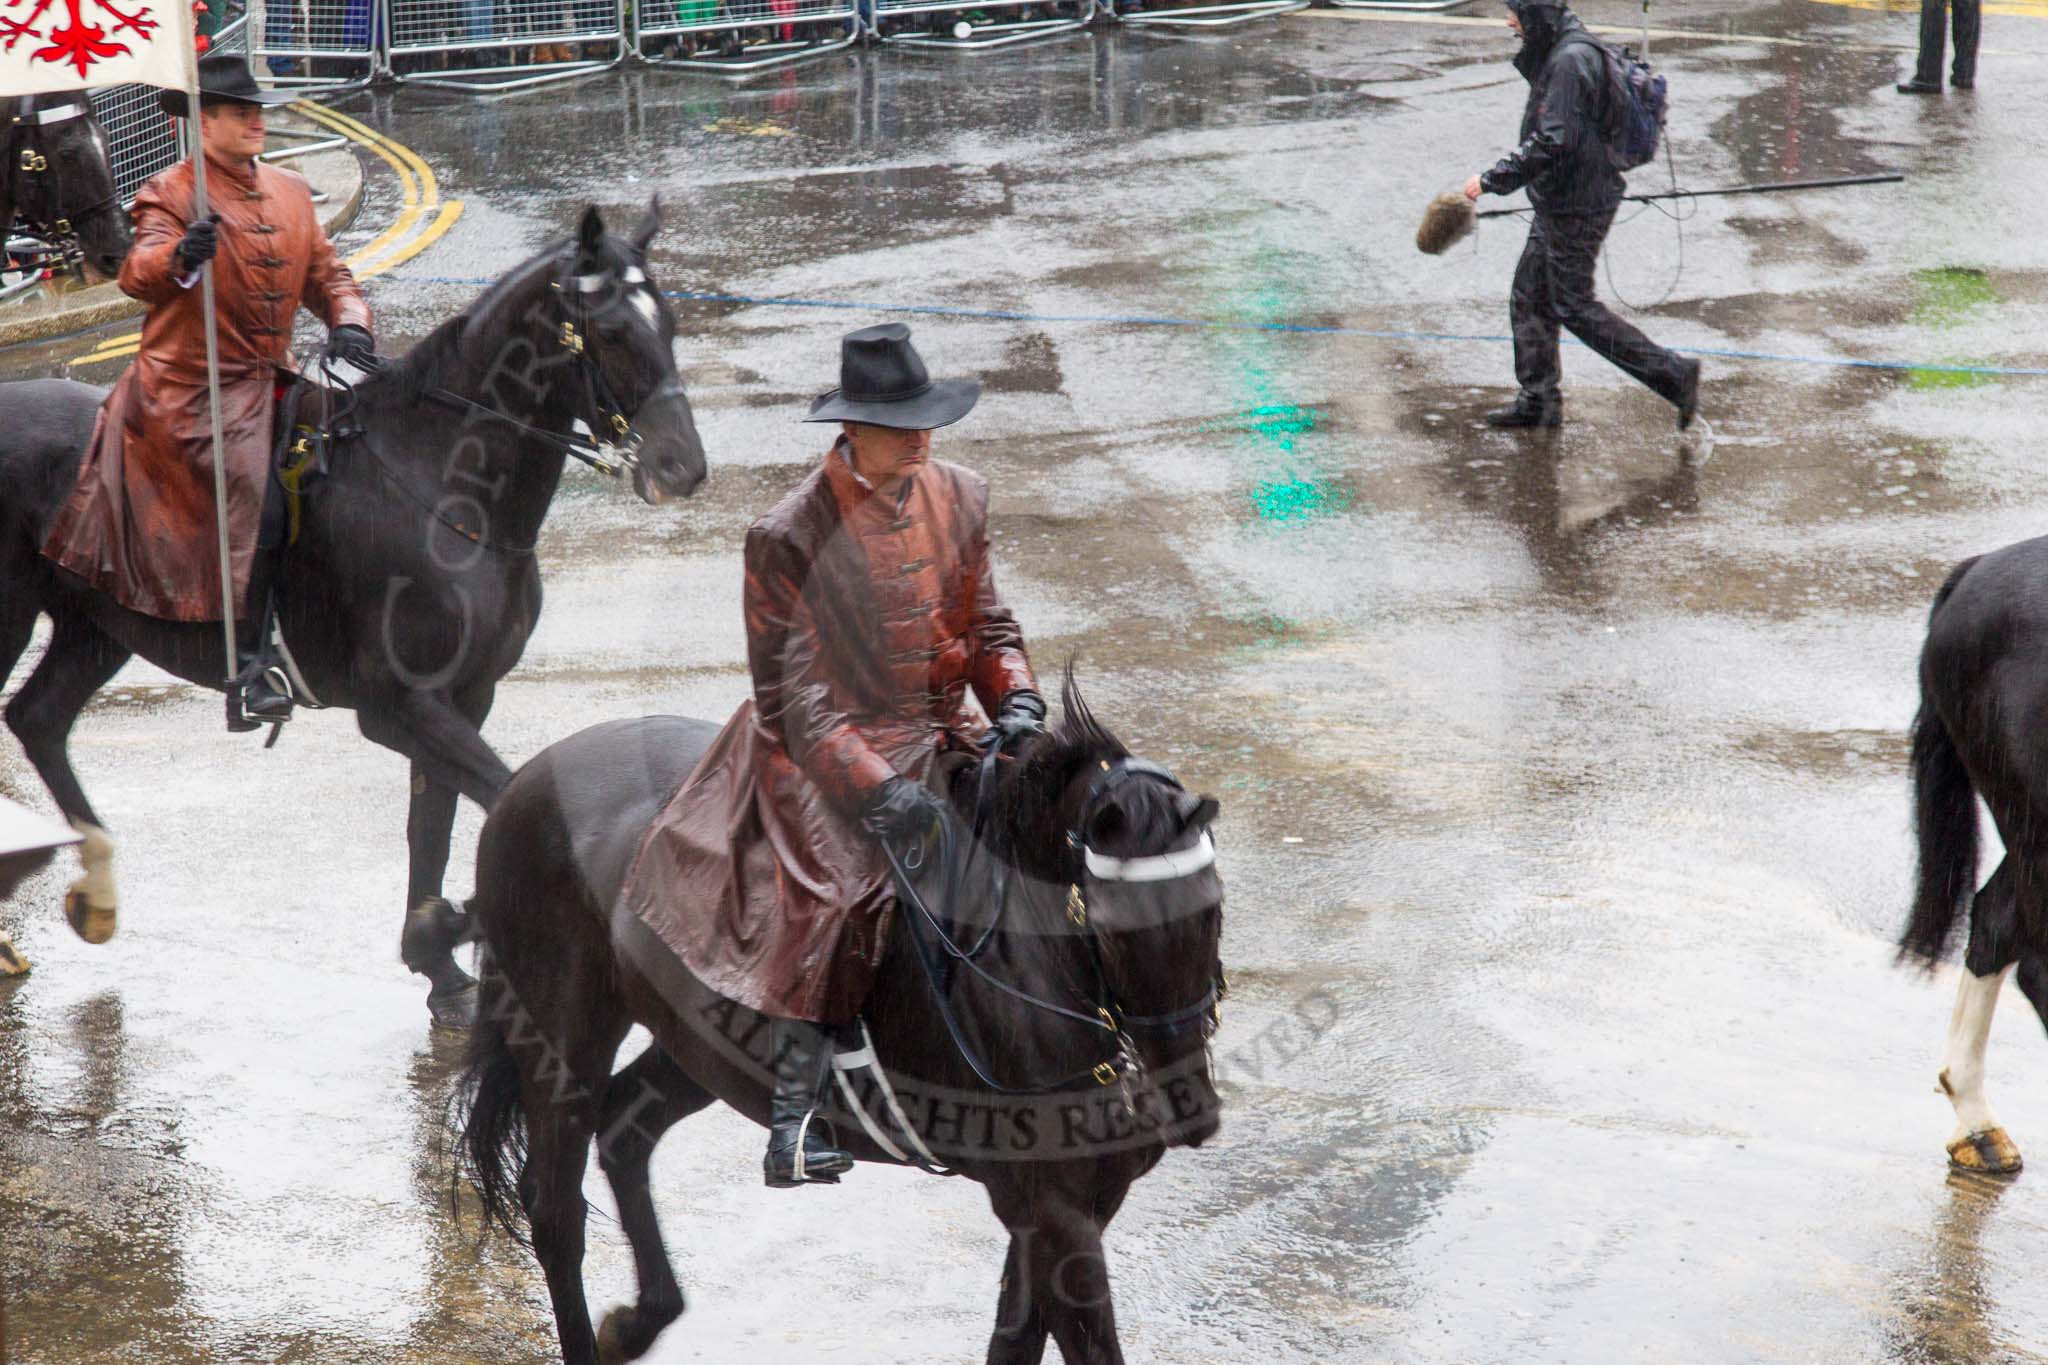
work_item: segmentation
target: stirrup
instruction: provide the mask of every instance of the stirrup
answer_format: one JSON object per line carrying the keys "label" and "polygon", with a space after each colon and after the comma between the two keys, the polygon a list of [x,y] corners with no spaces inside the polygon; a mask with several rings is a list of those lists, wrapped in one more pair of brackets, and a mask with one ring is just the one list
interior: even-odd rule
{"label": "stirrup", "polygon": [[[227,728],[231,733],[248,733],[269,725],[274,732],[265,747],[275,743],[278,728],[292,718],[296,700],[289,676],[276,664],[261,665],[253,663],[228,687],[226,700]],[[260,687],[263,695],[257,699],[257,707],[250,706],[250,691]]]}
{"label": "stirrup", "polygon": [[[836,1133],[831,1141],[821,1137],[815,1139],[824,1145],[813,1154],[807,1151],[807,1144],[813,1140],[812,1121],[819,1116],[817,1108],[807,1112],[797,1128],[793,1144],[783,1152],[772,1146],[764,1157],[764,1183],[771,1188],[794,1188],[809,1183],[838,1184],[840,1175],[853,1167],[852,1157],[836,1147]],[[788,1173],[777,1170],[778,1156],[788,1157]],[[828,1132],[831,1123],[825,1121]],[[771,1144],[775,1136],[771,1129]]]}

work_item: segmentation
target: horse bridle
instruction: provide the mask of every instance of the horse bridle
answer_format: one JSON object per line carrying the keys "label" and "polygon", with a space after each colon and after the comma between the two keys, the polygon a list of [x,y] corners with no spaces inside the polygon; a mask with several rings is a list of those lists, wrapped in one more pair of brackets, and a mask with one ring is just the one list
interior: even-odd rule
{"label": "horse bridle", "polygon": [[[561,304],[557,342],[577,366],[585,397],[585,410],[579,417],[594,435],[588,443],[533,426],[491,406],[441,388],[428,391],[426,398],[441,405],[476,413],[508,426],[611,477],[622,478],[638,469],[641,440],[586,342],[592,331],[588,297],[609,287],[610,275],[570,275],[567,289],[561,279],[551,282],[550,289]],[[666,378],[648,396],[649,403],[680,386],[679,378]],[[644,283],[645,277],[638,267],[630,267],[624,279],[627,284]]]}
{"label": "horse bridle", "polygon": [[[585,409],[580,418],[594,435],[588,443],[534,426],[495,407],[442,388],[431,389],[423,396],[435,404],[489,418],[613,478],[624,478],[638,468],[641,441],[586,342],[591,332],[588,295],[603,291],[610,279],[609,275],[571,275],[569,289],[559,279],[550,283],[551,292],[561,303],[556,340],[577,366],[585,397]],[[648,396],[649,403],[680,386],[679,377],[665,378]],[[352,396],[353,387],[326,365],[328,380]],[[624,278],[627,284],[644,283],[645,275],[633,266]],[[436,517],[473,541],[476,535],[436,513]],[[383,360],[372,356],[365,368],[380,368]],[[533,547],[501,547],[528,554]],[[386,467],[387,476],[397,477]]]}
{"label": "horse bridle", "polygon": [[82,264],[82,250],[77,241],[78,226],[120,205],[118,189],[69,216],[34,217],[24,210],[20,186],[31,176],[43,178],[45,195],[52,215],[64,214],[63,185],[59,165],[36,147],[33,134],[26,130],[45,127],[91,116],[90,106],[81,97],[78,101],[44,109],[30,109],[11,113],[5,151],[16,177],[15,208],[24,225],[56,247],[68,268],[78,269]]}
{"label": "horse bridle", "polygon": [[[885,839],[881,845],[896,878],[899,898],[945,954],[988,984],[1026,1005],[1106,1032],[1117,1046],[1113,1056],[1085,1071],[1051,1082],[1016,1087],[999,1082],[967,1039],[916,930],[911,935],[939,1014],[958,1052],[982,1084],[1001,1094],[1054,1094],[1082,1081],[1124,1085],[1126,1109],[1130,1107],[1130,1079],[1144,1070],[1132,1032],[1174,1039],[1199,1029],[1207,1039],[1220,1020],[1220,1003],[1229,990],[1219,962],[1201,1000],[1160,1015],[1130,1015],[1123,1010],[1108,979],[1100,941],[1089,921],[1084,882],[1156,882],[1191,876],[1212,866],[1216,858],[1213,836],[1205,829],[1194,848],[1138,858],[1107,858],[1088,847],[1083,833],[1104,800],[1126,781],[1142,776],[1185,790],[1168,769],[1129,755],[1114,761],[1103,760],[1065,840],[1076,861],[1065,904],[1065,918],[1082,932],[1097,983],[1092,1015],[1034,995],[995,976],[975,960],[990,940],[1008,903],[1007,877],[998,864],[990,925],[971,950],[956,944],[916,889],[912,875],[927,859],[915,855],[907,863]],[[980,848],[999,749],[993,734],[979,768],[975,848]],[[942,820],[938,836],[938,866],[954,868],[952,825]]]}

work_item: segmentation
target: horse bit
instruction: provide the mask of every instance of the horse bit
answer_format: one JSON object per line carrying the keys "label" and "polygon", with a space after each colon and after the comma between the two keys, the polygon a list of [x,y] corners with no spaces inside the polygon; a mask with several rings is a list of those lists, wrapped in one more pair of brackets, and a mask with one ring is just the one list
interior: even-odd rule
{"label": "horse bit", "polygon": [[[14,169],[23,177],[36,176],[46,178],[49,211],[54,214],[63,213],[62,184],[56,164],[34,146],[31,134],[23,130],[50,126],[89,116],[89,106],[82,101],[45,109],[14,113],[9,122],[16,135],[10,140],[21,146]],[[17,212],[25,226],[48,244],[46,255],[55,257],[71,274],[83,274],[83,250],[77,239],[76,226],[119,204],[118,189],[79,211],[75,217],[34,218],[21,208],[22,195],[18,189],[14,196]]]}

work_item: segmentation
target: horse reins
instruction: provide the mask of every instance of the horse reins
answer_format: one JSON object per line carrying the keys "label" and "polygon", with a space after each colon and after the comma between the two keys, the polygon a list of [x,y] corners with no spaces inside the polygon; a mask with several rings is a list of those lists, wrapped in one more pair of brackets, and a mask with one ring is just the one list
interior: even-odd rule
{"label": "horse reins", "polygon": [[[1102,800],[1126,779],[1144,776],[1184,790],[1168,770],[1143,760],[1128,757],[1106,762],[1083,802],[1077,823],[1064,837],[1081,864],[1069,886],[1064,914],[1086,941],[1097,987],[1092,1015],[1037,996],[995,976],[975,960],[996,931],[1008,903],[1008,880],[999,862],[994,882],[996,891],[991,921],[972,950],[956,944],[916,888],[912,876],[925,860],[920,856],[907,863],[885,839],[880,843],[897,882],[900,899],[909,910],[915,953],[933,994],[935,1006],[959,1054],[980,1082],[999,1094],[1024,1095],[1055,1093],[1087,1079],[1102,1085],[1124,1082],[1143,1068],[1130,1031],[1175,1037],[1212,1024],[1228,988],[1219,970],[1201,1000],[1161,1015],[1129,1015],[1122,1010],[1108,981],[1099,939],[1087,918],[1082,879],[1133,882],[1163,881],[1192,875],[1213,865],[1216,856],[1213,838],[1206,830],[1192,849],[1140,858],[1110,859],[1088,847],[1081,832]],[[1113,1057],[1057,1081],[1016,1086],[1001,1083],[967,1038],[924,942],[914,926],[920,922],[944,954],[1008,996],[1034,1008],[1108,1033],[1117,1045]],[[992,736],[979,768],[975,831],[977,848],[985,832],[999,747]],[[936,853],[939,866],[949,872],[959,865],[953,855],[954,835],[950,815],[939,823]],[[948,881],[964,881],[964,870]]]}
{"label": "horse reins", "polygon": [[[119,205],[118,189],[66,217],[60,166],[36,148],[28,129],[63,123],[90,116],[90,106],[82,100],[46,109],[27,109],[10,114],[10,132],[4,154],[16,176],[14,198],[17,215],[34,233],[53,242],[53,252],[70,270],[82,269],[82,250],[77,241],[77,226]],[[43,178],[49,218],[38,218],[23,208],[21,188],[31,176]]]}

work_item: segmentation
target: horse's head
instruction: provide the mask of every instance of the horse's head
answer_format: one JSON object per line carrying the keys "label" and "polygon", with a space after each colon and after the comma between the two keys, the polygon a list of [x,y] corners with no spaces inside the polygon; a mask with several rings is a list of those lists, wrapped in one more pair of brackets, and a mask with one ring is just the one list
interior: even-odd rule
{"label": "horse's head", "polygon": [[1219,812],[1215,799],[1189,794],[1165,768],[1137,759],[1095,719],[1070,674],[1063,689],[1060,723],[1026,752],[1014,783],[1047,793],[1043,816],[1020,822],[1014,859],[1027,876],[1060,892],[1056,930],[1078,937],[1099,966],[1106,999],[1093,1002],[1109,1012],[1140,1055],[1146,1099],[1168,1145],[1198,1146],[1218,1130],[1220,1101],[1210,1080],[1208,1048],[1224,983],[1220,954],[1223,891],[1209,826]]}
{"label": "horse's head", "polygon": [[75,245],[84,268],[103,278],[115,276],[132,243],[132,229],[116,191],[107,138],[83,92],[26,96],[0,105],[6,123],[0,129],[0,152],[4,152],[15,211],[26,227],[57,246]]}
{"label": "horse's head", "polygon": [[658,200],[651,202],[642,223],[625,239],[609,233],[596,207],[587,208],[554,283],[566,310],[564,339],[579,353],[581,381],[587,389],[578,406],[597,439],[623,444],[634,451],[633,476],[636,491],[651,504],[691,495],[706,477],[706,457],[673,355],[676,329],[672,311],[648,270],[648,248],[660,225]]}

